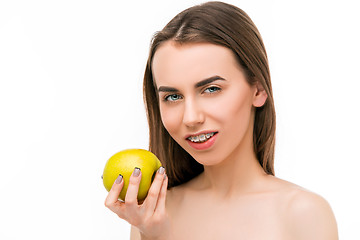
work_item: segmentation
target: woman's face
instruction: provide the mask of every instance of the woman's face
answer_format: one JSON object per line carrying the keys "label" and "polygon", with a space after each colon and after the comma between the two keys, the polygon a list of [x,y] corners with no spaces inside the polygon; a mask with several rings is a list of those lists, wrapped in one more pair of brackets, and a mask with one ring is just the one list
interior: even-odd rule
{"label": "woman's face", "polygon": [[163,124],[174,140],[200,163],[204,165],[214,165],[232,156],[238,150],[245,146],[252,151],[252,133],[254,118],[253,106],[263,105],[267,97],[263,90],[260,95],[257,86],[250,86],[247,82],[244,74],[231,50],[221,46],[207,43],[193,43],[180,45],[169,41],[162,44],[157,50],[154,56],[152,65],[154,80],[158,91],[160,112]]}

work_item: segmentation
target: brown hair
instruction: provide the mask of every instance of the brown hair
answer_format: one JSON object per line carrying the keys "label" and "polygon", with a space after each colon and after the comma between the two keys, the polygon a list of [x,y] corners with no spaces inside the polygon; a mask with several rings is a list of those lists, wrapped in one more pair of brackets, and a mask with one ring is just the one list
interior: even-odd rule
{"label": "brown hair", "polygon": [[211,43],[223,46],[232,50],[242,68],[246,74],[248,83],[252,85],[258,82],[262,85],[268,96],[265,104],[261,107],[256,108],[253,135],[254,151],[259,162],[267,174],[274,175],[274,159],[275,137],[276,118],[267,56],[262,39],[258,30],[248,15],[240,9],[232,5],[220,2],[209,2],[186,9],[177,15],[160,31],[155,34],[152,40],[150,51],[145,71],[143,84],[144,98],[149,126],[149,150],[159,157],[166,170],[169,180],[169,188],[186,182],[203,172],[203,166],[199,163],[179,145],[171,137],[163,125],[160,114],[158,97],[152,72],[152,59],[159,46],[166,41],[171,40],[181,44],[199,42]]}

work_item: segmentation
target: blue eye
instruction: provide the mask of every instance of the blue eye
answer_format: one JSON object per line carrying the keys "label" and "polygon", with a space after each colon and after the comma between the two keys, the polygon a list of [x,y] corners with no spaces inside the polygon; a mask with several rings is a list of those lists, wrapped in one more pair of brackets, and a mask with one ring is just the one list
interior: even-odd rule
{"label": "blue eye", "polygon": [[207,88],[203,91],[207,93],[212,93],[222,90],[218,87],[213,86],[211,87]]}
{"label": "blue eye", "polygon": [[172,94],[167,96],[163,99],[166,101],[176,101],[180,99],[181,99],[180,95],[176,94]]}

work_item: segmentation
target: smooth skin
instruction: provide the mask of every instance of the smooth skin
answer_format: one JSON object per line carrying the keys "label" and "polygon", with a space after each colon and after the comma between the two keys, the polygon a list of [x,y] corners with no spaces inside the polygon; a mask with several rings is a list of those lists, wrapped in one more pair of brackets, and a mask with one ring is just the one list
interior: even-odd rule
{"label": "smooth skin", "polygon": [[[232,52],[224,47],[206,43],[195,43],[179,45],[169,40],[160,46],[156,52],[153,61],[153,73],[156,85],[159,91],[160,109],[163,124],[171,136],[204,167],[204,172],[190,181],[166,191],[167,180],[157,175],[151,187],[149,195],[143,204],[137,205],[136,198],[139,179],[132,176],[125,203],[119,203],[116,197],[121,190],[122,185],[115,185],[108,195],[109,201],[104,204],[132,225],[131,239],[152,239],[156,240],[169,239],[179,240],[206,239],[286,239],[327,240],[338,239],[336,220],[329,204],[320,196],[287,181],[265,174],[257,159],[253,149],[253,126],[256,107],[260,107],[265,103],[267,96],[261,84],[249,85],[243,72]],[[203,150],[193,149],[185,137],[205,131],[217,132],[216,141],[210,148]],[[218,76],[222,78],[203,84],[203,80]]]}

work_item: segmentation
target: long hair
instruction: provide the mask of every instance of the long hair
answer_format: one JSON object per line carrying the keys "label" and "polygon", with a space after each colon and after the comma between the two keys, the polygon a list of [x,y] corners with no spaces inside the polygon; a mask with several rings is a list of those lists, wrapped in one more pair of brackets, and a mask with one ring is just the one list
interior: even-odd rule
{"label": "long hair", "polygon": [[152,73],[152,62],[155,52],[162,43],[170,40],[180,44],[193,43],[210,43],[227,47],[235,54],[238,62],[246,74],[246,78],[249,84],[253,85],[259,82],[267,93],[267,100],[263,106],[256,108],[255,114],[253,138],[254,151],[260,164],[266,173],[274,176],[274,157],[276,120],[274,103],[268,61],[266,51],[260,33],[248,15],[242,10],[235,6],[220,2],[209,2],[194,6],[183,11],[177,15],[160,31],[155,34],[152,40],[144,76],[143,91],[149,127],[149,150],[159,157],[166,170],[169,180],[169,188],[173,187],[186,182],[203,172],[203,166],[196,161],[169,135],[162,122],[159,107],[159,101]]}

